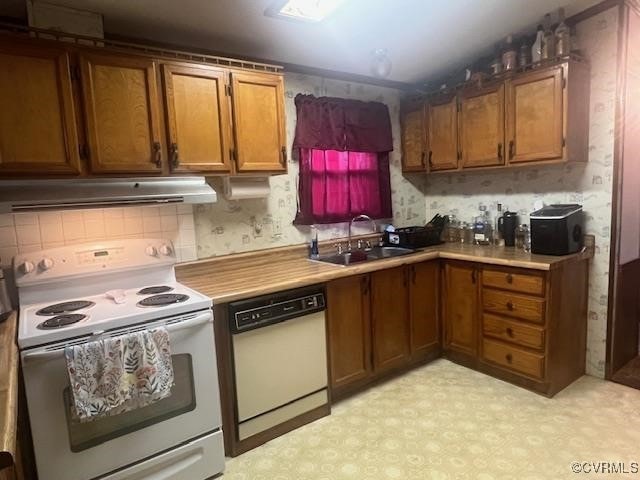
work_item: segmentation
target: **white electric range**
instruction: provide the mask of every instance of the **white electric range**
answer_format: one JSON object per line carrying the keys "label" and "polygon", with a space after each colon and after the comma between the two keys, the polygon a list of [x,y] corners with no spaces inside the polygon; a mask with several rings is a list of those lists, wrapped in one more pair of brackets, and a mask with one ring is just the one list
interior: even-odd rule
{"label": "white electric range", "polygon": [[[36,461],[40,480],[114,480],[139,479],[204,480],[220,473],[224,468],[224,458],[211,300],[176,281],[174,267],[176,260],[172,242],[159,239],[130,239],[68,246],[19,255],[14,258],[14,271],[20,302],[18,343],[20,348]],[[111,417],[80,423],[70,415],[70,391],[64,351],[66,347],[163,325],[169,332],[175,380],[171,396],[149,406]]]}

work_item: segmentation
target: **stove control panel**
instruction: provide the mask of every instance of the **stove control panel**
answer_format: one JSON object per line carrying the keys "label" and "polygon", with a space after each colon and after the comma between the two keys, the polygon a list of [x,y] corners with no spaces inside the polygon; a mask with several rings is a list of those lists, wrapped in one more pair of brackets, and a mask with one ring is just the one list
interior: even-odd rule
{"label": "stove control panel", "polygon": [[17,286],[28,285],[60,280],[67,278],[109,272],[113,272],[153,266],[171,266],[176,263],[175,253],[171,241],[163,239],[128,239],[124,240],[105,241],[67,246],[17,255],[14,259],[14,270]]}

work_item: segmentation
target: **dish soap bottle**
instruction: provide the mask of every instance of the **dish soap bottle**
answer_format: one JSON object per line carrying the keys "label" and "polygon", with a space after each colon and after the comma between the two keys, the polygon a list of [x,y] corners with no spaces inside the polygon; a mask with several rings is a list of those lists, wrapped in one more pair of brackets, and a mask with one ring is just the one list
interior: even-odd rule
{"label": "dish soap bottle", "polygon": [[318,235],[318,231],[316,227],[312,225],[311,230],[311,238],[309,246],[309,259],[317,259],[319,258]]}

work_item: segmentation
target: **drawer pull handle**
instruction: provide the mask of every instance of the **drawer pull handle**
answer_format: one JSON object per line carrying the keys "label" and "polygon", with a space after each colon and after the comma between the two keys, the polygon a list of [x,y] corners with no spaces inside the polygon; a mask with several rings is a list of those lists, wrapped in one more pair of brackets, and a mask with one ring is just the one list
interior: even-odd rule
{"label": "drawer pull handle", "polygon": [[514,336],[514,332],[513,332],[512,328],[508,327],[506,330],[506,332],[509,337],[513,337]]}
{"label": "drawer pull handle", "polygon": [[509,311],[513,311],[514,307],[513,303],[510,301],[508,301],[506,305],[506,306]]}
{"label": "drawer pull handle", "polygon": [[508,363],[512,363],[513,359],[512,355],[509,353],[507,354],[506,354],[505,358]]}
{"label": "drawer pull handle", "polygon": [[507,274],[506,277],[506,279],[507,283],[512,284],[513,282],[513,276],[511,274]]}

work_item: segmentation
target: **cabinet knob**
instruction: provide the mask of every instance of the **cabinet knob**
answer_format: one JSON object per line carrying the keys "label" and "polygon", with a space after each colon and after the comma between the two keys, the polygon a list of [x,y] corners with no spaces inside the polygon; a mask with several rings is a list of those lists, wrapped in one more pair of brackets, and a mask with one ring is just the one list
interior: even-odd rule
{"label": "cabinet knob", "polygon": [[506,304],[507,309],[510,311],[512,311],[514,308],[514,306],[512,302],[510,301],[509,300]]}
{"label": "cabinet knob", "polygon": [[507,283],[512,284],[513,282],[513,278],[512,274],[508,274],[507,273],[506,278]]}
{"label": "cabinet knob", "polygon": [[512,139],[509,143],[509,158],[510,160],[514,158],[514,153],[515,143]]}
{"label": "cabinet knob", "polygon": [[513,360],[513,358],[511,354],[509,353],[505,355],[505,358],[507,362],[511,364]]}
{"label": "cabinet knob", "polygon": [[509,337],[513,337],[514,335],[512,328],[508,327],[506,330],[506,332]]}
{"label": "cabinet knob", "polygon": [[502,160],[503,158],[503,152],[502,154],[503,145],[504,144],[500,143],[498,145],[498,150],[497,155],[499,160]]}

